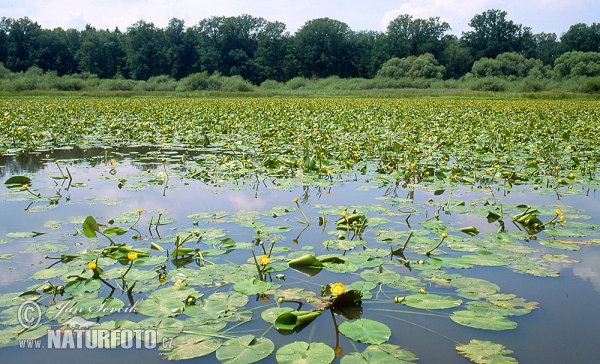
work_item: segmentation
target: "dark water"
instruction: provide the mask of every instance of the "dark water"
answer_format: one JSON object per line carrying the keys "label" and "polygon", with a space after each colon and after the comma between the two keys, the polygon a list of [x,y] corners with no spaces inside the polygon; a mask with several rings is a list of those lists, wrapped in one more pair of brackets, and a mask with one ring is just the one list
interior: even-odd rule
{"label": "dark water", "polygon": [[[61,195],[48,211],[42,208],[51,202],[33,200],[25,193],[15,195],[5,188],[0,195],[0,240],[8,233],[22,231],[43,231],[47,233],[36,237],[7,239],[0,247],[0,254],[13,254],[12,259],[0,259],[0,293],[19,291],[33,284],[28,278],[35,272],[47,266],[44,255],[56,255],[61,253],[20,253],[36,243],[53,242],[68,245],[70,254],[86,247],[95,247],[106,243],[69,235],[81,226],[67,223],[55,231],[43,226],[49,220],[66,220],[73,216],[95,216],[99,221],[118,216],[124,211],[141,209],[147,212],[162,212],[176,222],[160,228],[164,236],[172,233],[171,228],[181,227],[188,214],[206,211],[227,211],[231,213],[241,210],[265,211],[276,205],[291,205],[294,197],[306,196],[303,206],[307,215],[314,217],[319,215],[318,203],[335,206],[381,203],[379,199],[390,192],[383,188],[358,189],[370,183],[372,176],[354,175],[343,176],[343,182],[324,189],[312,186],[281,190],[253,181],[241,181],[236,185],[225,183],[220,187],[182,177],[183,169],[175,163],[181,153],[173,154],[167,166],[169,178],[167,187],[157,184],[137,191],[122,187],[116,179],[142,180],[148,168],[159,177],[164,168],[159,159],[130,159],[131,152],[145,154],[152,148],[139,148],[104,151],[58,150],[41,152],[37,155],[0,156],[0,176],[3,181],[14,175],[26,175],[33,178],[31,189],[45,196]],[[476,267],[469,269],[447,271],[488,280],[500,286],[503,293],[513,293],[530,301],[539,302],[539,308],[524,316],[510,318],[519,324],[516,329],[498,332],[479,330],[461,326],[447,318],[401,312],[393,313],[370,309],[400,309],[393,302],[394,292],[388,290],[389,304],[371,300],[364,300],[362,317],[384,322],[392,329],[391,343],[406,348],[419,357],[421,363],[468,363],[454,349],[457,342],[466,343],[473,339],[486,340],[501,344],[514,351],[513,356],[522,363],[596,363],[600,355],[600,247],[583,245],[579,251],[558,251],[537,244],[538,253],[564,253],[580,264],[551,263],[552,267],[560,272],[560,278],[549,278],[518,274],[504,267]],[[0,363],[11,363],[35,361],[104,363],[111,362],[158,362],[164,360],[156,350],[97,349],[53,350],[8,347],[0,349]],[[334,347],[336,333],[327,312],[301,332],[286,337],[271,331],[267,335],[278,348],[292,341],[320,341]],[[562,196],[560,204],[580,209],[592,218],[584,222],[600,224],[600,196],[594,190],[582,193]],[[514,191],[502,198],[502,203],[525,203],[533,205],[557,204],[556,196]],[[324,253],[322,242],[330,238],[315,223],[300,236],[299,245],[313,245],[317,254]],[[400,187],[395,191],[399,198],[413,197],[415,205],[423,204],[430,198],[442,201],[448,199],[448,191],[440,196],[418,190],[411,194]],[[237,241],[251,241],[251,231],[232,224],[227,224],[227,235]],[[476,216],[455,214],[444,217],[444,221],[484,227]],[[282,244],[291,246],[293,238],[304,228],[291,217],[285,224],[293,227]],[[339,344],[346,353],[363,350],[365,345],[352,342],[342,336]],[[303,284],[316,290],[321,283],[311,283],[307,277],[288,272],[290,285],[305,279]],[[466,190],[454,191],[454,196],[468,202],[483,194]],[[255,335],[260,336],[268,325],[259,319],[246,325],[248,330],[256,329]],[[347,279],[340,275],[322,271],[317,282],[338,281]],[[55,160],[63,167],[69,166],[73,181],[53,178],[60,175]],[[217,362],[215,355],[193,359],[194,362]],[[237,252],[228,257],[231,261],[246,262],[247,256],[234,256]],[[431,293],[445,294],[444,289],[431,286],[426,289]],[[397,270],[399,274],[417,276],[417,272]],[[115,173],[111,174],[110,158],[115,158]],[[122,314],[120,318],[139,320],[131,315]],[[250,306],[262,304],[252,297]],[[276,362],[273,354],[263,362]],[[418,259],[414,253],[406,258]],[[292,216],[301,218],[296,210]],[[140,229],[146,237],[148,230]],[[142,222],[148,224],[146,214]],[[412,311],[401,306],[401,311]]]}

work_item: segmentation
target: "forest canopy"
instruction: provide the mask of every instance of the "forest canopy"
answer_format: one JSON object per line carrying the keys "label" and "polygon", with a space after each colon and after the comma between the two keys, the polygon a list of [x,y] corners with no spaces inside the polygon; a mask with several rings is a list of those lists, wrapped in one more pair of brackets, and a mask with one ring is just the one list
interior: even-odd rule
{"label": "forest canopy", "polygon": [[600,24],[574,24],[559,37],[553,33],[534,34],[530,27],[512,22],[504,10],[490,9],[473,17],[469,23],[471,29],[458,37],[450,34],[451,25],[435,17],[419,19],[409,15],[401,15],[391,21],[385,32],[368,30],[355,32],[345,23],[329,18],[310,19],[292,35],[284,24],[245,14],[233,17],[212,16],[188,27],[182,19],[172,18],[164,29],[142,19],[124,30],[97,29],[89,24],[83,30],[55,28],[45,30],[36,22],[27,18],[14,19],[3,17],[0,24],[0,79],[10,73],[51,72],[56,76],[89,75],[102,79],[147,81],[161,76],[178,82],[209,82],[210,77],[238,77],[235,82],[248,82],[257,86],[267,81],[273,84],[289,82],[300,77],[306,79],[324,79],[330,77],[372,79],[376,77],[447,80],[469,77],[527,77],[563,79],[576,76],[600,77]]}

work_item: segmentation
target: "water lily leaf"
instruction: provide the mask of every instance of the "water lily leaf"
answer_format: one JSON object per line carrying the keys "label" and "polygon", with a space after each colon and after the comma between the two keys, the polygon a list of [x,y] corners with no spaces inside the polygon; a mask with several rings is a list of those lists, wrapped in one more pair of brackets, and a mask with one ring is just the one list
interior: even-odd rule
{"label": "water lily leaf", "polygon": [[454,311],[450,317],[451,320],[461,325],[474,328],[497,331],[508,330],[513,329],[517,327],[517,323],[509,320],[503,316],[495,316],[487,314],[483,314],[467,310]]}
{"label": "water lily leaf", "polygon": [[174,347],[171,351],[164,355],[166,356],[168,360],[185,360],[204,356],[212,353],[221,347],[222,343],[221,340],[215,339],[210,339],[206,337],[194,335],[184,342]]}
{"label": "water lily leaf", "polygon": [[343,250],[345,251],[354,249],[357,245],[366,245],[366,242],[361,240],[327,240],[323,242],[323,244],[326,249],[333,248],[331,249]]}
{"label": "water lily leaf", "polygon": [[52,229],[55,230],[61,228],[61,226],[65,224],[67,222],[63,221],[53,220],[49,220],[44,223],[44,227],[48,229]]}
{"label": "water lily leaf", "polygon": [[150,296],[141,302],[137,307],[137,311],[143,315],[155,317],[173,317],[182,313],[185,306],[183,300],[179,297],[168,297],[170,296],[155,297]]}
{"label": "water lily leaf", "polygon": [[216,354],[217,359],[223,363],[247,364],[256,362],[265,358],[271,354],[274,351],[275,347],[274,343],[269,339],[262,337],[257,339],[254,335],[247,335],[226,341],[217,349]]}
{"label": "water lily leaf", "polygon": [[576,244],[568,244],[563,242],[559,240],[547,240],[543,239],[545,240],[539,240],[539,244],[543,245],[544,246],[556,249],[572,251],[578,251],[580,250],[580,246]]}
{"label": "water lily leaf", "polygon": [[26,185],[31,185],[32,179],[26,176],[12,176],[4,182],[5,186],[10,189],[11,188],[21,188],[23,185],[28,184]]}
{"label": "water lily leaf", "polygon": [[129,229],[125,229],[115,226],[111,227],[110,227],[104,230],[103,233],[108,236],[122,235],[126,233],[128,230]]}
{"label": "water lily leaf", "polygon": [[546,228],[548,229],[544,229],[544,232],[549,235],[553,236],[570,237],[584,237],[588,235],[588,234],[583,231],[579,230],[569,229],[560,229]]}
{"label": "water lily leaf", "polygon": [[388,269],[383,268],[379,269],[366,270],[360,273],[361,278],[367,281],[385,284],[390,284],[396,282],[402,277],[397,273]]}
{"label": "water lily leaf", "polygon": [[518,364],[517,360],[506,355],[513,354],[513,351],[506,349],[503,345],[494,343],[489,341],[471,340],[467,345],[460,344],[456,346],[456,351],[473,362],[484,364],[512,364],[510,363]]}
{"label": "water lily leaf", "polygon": [[266,291],[271,287],[272,283],[263,281],[256,279],[248,279],[242,281],[236,282],[233,287],[234,290],[240,293],[245,294],[258,294],[262,293]]}
{"label": "water lily leaf", "polygon": [[264,226],[266,227],[261,227],[260,230],[264,233],[272,234],[283,233],[291,231],[291,228],[286,226]]}
{"label": "water lily leaf", "polygon": [[458,307],[462,304],[462,300],[458,299],[454,299],[449,296],[442,296],[434,294],[416,294],[412,295],[406,296],[402,303],[403,304],[410,307],[422,309],[446,309]]}
{"label": "water lily leaf", "polygon": [[543,254],[542,257],[544,259],[552,262],[565,263],[569,264],[570,263],[578,263],[581,261],[577,260],[567,259],[569,255],[563,254]]}
{"label": "water lily leaf", "polygon": [[265,321],[271,324],[273,324],[280,314],[287,312],[291,312],[295,310],[294,309],[290,307],[272,307],[261,312],[261,318]]}
{"label": "water lily leaf", "polygon": [[27,238],[34,237],[40,235],[40,233],[38,232],[9,232],[5,234],[7,235],[6,236],[10,238]]}
{"label": "water lily leaf", "polygon": [[61,267],[50,268],[41,270],[34,273],[31,277],[31,279],[39,279],[46,280],[52,278],[57,277],[66,273],[69,271],[68,267],[64,266],[59,266]]}
{"label": "water lily leaf", "polygon": [[390,338],[391,334],[390,328],[385,324],[369,319],[356,319],[358,320],[344,321],[339,327],[339,331],[347,337],[353,340],[369,344],[382,344]]}
{"label": "water lily leaf", "polygon": [[93,292],[98,291],[101,287],[101,282],[96,279],[76,279],[68,282],[65,286],[65,292],[69,293],[73,295],[81,294],[89,292]]}
{"label": "water lily leaf", "polygon": [[280,313],[275,320],[273,324],[277,330],[290,331],[295,330],[299,331],[311,322],[323,312],[321,311],[292,311],[288,312],[284,312]]}
{"label": "water lily leaf", "polygon": [[99,227],[94,217],[90,216],[87,216],[84,221],[83,224],[84,235],[89,238],[96,237],[96,232],[100,231]]}
{"label": "water lily leaf", "polygon": [[306,364],[329,364],[334,360],[335,356],[334,350],[326,344],[319,342],[308,343],[300,341],[296,341],[283,346],[276,352],[276,359],[279,364],[297,364],[301,363]]}
{"label": "water lily leaf", "polygon": [[314,255],[307,254],[292,260],[288,262],[289,266],[292,267],[300,267],[298,266],[307,267],[322,267],[324,266],[322,262],[315,257]]}
{"label": "water lily leaf", "polygon": [[483,266],[504,266],[510,263],[508,259],[504,259],[493,254],[477,254],[473,255],[464,255],[457,259],[463,263]]}
{"label": "water lily leaf", "polygon": [[63,244],[55,243],[42,243],[40,244],[34,244],[28,249],[19,252],[22,253],[50,253],[63,252],[69,250],[69,246]]}
{"label": "water lily leaf", "polygon": [[361,353],[353,352],[342,357],[340,364],[406,364],[417,361],[419,359],[413,353],[396,345],[388,344],[381,344],[379,345],[373,345],[369,346]]}
{"label": "water lily leaf", "polygon": [[471,263],[463,261],[458,258],[440,257],[431,257],[426,261],[430,264],[441,267],[461,269],[468,269],[474,267]]}

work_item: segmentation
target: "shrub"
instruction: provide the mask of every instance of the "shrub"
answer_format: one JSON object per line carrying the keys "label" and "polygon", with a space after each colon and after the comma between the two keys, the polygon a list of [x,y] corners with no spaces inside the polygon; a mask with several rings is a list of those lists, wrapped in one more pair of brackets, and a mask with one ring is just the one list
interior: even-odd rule
{"label": "shrub", "polygon": [[308,83],[308,79],[301,77],[295,77],[286,82],[285,87],[286,89],[295,90],[305,87]]}
{"label": "shrub", "polygon": [[205,70],[204,72],[196,73],[190,75],[180,80],[177,85],[176,88],[177,91],[190,91],[203,90],[207,90],[209,85],[208,80],[209,77],[207,72]]}

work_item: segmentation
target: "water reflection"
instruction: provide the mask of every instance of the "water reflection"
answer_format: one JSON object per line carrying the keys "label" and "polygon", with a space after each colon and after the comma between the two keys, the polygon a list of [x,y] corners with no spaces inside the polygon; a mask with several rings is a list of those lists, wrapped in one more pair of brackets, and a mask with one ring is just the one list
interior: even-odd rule
{"label": "water reflection", "polygon": [[[0,260],[0,293],[29,285],[28,277],[49,263],[42,258],[45,253],[21,253],[36,244],[65,245],[69,252],[102,246],[106,241],[89,239],[76,234],[82,222],[69,222],[70,217],[92,215],[102,221],[117,217],[125,211],[144,210],[144,224],[160,215],[174,218],[176,227],[165,225],[149,232],[139,228],[145,239],[170,244],[176,229],[189,227],[188,215],[201,212],[226,211],[232,215],[239,211],[265,211],[277,205],[292,205],[292,198],[299,198],[308,215],[314,218],[330,207],[335,209],[354,204],[373,205],[388,201],[390,223],[383,227],[420,228],[423,220],[432,218],[438,209],[425,203],[429,200],[443,201],[449,198],[464,200],[467,205],[472,201],[490,198],[493,194],[506,204],[548,205],[557,203],[555,195],[541,195],[517,191],[464,189],[425,191],[406,186],[400,181],[378,181],[376,185],[370,176],[356,175],[343,176],[332,186],[310,185],[282,188],[269,179],[241,178],[234,184],[216,177],[207,179],[189,179],[182,176],[188,172],[184,163],[177,163],[186,153],[178,150],[170,154],[153,154],[157,148],[141,147],[106,151],[101,149],[88,151],[78,149],[46,151],[38,155],[0,156],[0,174],[4,180],[15,174],[32,175],[34,188],[45,198],[32,201],[27,193],[10,193],[6,188],[1,195],[0,223],[0,240],[9,232],[30,231],[43,231],[45,235],[20,238],[9,238],[0,245],[0,254],[13,254],[14,258]],[[541,278],[515,274],[506,268],[476,268],[468,272],[453,270],[466,275],[478,275],[502,286],[505,291],[522,295],[530,301],[539,301],[543,312],[519,322],[521,330],[503,336],[464,328],[448,322],[435,322],[436,330],[466,343],[475,336],[501,342],[507,336],[519,338],[508,347],[516,351],[524,362],[536,360],[528,343],[536,342],[537,346],[549,352],[556,350],[541,337],[554,330],[552,323],[538,319],[544,315],[559,316],[566,310],[576,324],[594,340],[597,336],[597,321],[587,319],[586,312],[579,312],[580,303],[573,300],[564,303],[562,307],[551,307],[557,295],[564,296],[564,286],[578,287],[580,299],[595,303],[599,295],[585,287],[591,284],[596,292],[600,292],[600,254],[595,247],[583,246],[580,252],[568,252],[570,259],[582,260],[579,264],[552,264],[564,274],[555,285],[550,278]],[[417,352],[424,362],[462,362],[460,358],[449,359],[441,354],[428,351],[427,343],[440,338],[415,329],[394,315],[394,319],[378,318],[394,327],[394,340]],[[314,246],[317,253],[328,253],[322,246],[323,241],[330,238],[315,221],[310,227],[296,223],[301,217],[297,210],[284,222],[292,227],[292,231],[282,235],[282,245]],[[481,231],[480,236],[497,231],[499,227],[496,222],[488,223],[485,216],[460,213],[459,207],[451,207],[442,211],[442,218],[450,227],[474,225]],[[581,195],[562,195],[560,203],[584,210],[592,219],[578,221],[599,224],[600,208],[595,191],[591,191],[586,199],[583,190]],[[327,341],[337,330],[337,323],[332,327],[330,317],[319,317],[293,339]],[[237,242],[251,242],[255,233],[253,228],[242,228],[226,224],[226,234]],[[321,268],[304,271],[309,288],[314,276],[334,282],[340,280],[340,275]],[[363,315],[374,317],[367,306],[340,309],[335,312],[351,318]],[[53,179],[60,175],[55,160],[69,169],[73,179]],[[583,342],[567,349],[567,353],[555,353],[554,358],[563,358],[570,351],[589,349]],[[240,264],[245,263],[249,257],[226,253],[226,260]],[[49,220],[64,220],[63,227],[55,230],[46,226]],[[430,327],[431,321],[409,317],[415,326]],[[540,249],[534,256],[555,251],[530,241],[530,245]],[[281,224],[281,220],[262,217],[267,226]],[[193,269],[196,260],[172,261],[173,266],[184,262]],[[404,257],[407,262],[424,258],[414,253]],[[337,343],[335,347],[350,353],[354,349],[347,344],[343,349]],[[376,236],[376,229],[369,229],[368,240]],[[212,224],[202,221],[203,229],[213,228]],[[404,273],[410,274],[412,267],[408,262]],[[388,198],[397,198],[398,204],[390,204]],[[61,252],[49,252],[48,255],[60,255]],[[514,230],[520,227],[511,225],[509,229]],[[165,168],[163,157],[169,160]]]}

